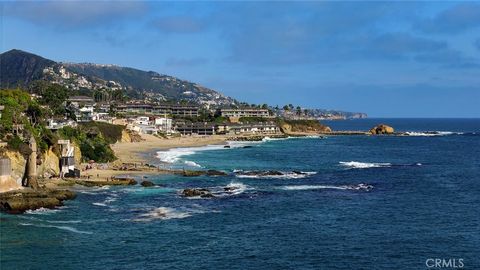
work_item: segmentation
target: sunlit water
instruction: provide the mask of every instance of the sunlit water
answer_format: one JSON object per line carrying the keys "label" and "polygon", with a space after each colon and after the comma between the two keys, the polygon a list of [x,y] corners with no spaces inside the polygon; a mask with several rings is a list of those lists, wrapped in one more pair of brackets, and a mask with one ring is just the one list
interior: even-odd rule
{"label": "sunlit water", "polygon": [[[480,269],[480,149],[480,120],[422,120],[424,124],[403,120],[384,120],[401,127],[405,131],[455,131],[436,136],[385,137],[349,136],[277,140],[251,144],[251,149],[235,144],[229,149],[217,146],[159,153],[159,157],[174,163],[163,166],[183,167],[193,169],[215,169],[227,171],[229,176],[209,177],[152,176],[147,179],[161,185],[150,189],[139,186],[79,189],[77,199],[56,210],[42,210],[20,215],[1,214],[0,269],[426,269],[425,262],[428,258],[462,258],[466,269]],[[242,178],[234,176],[234,170],[256,170],[303,171],[309,174],[274,178]],[[179,191],[187,187],[201,187],[220,192],[217,199],[189,199],[179,196]],[[360,120],[330,123],[348,129],[370,124]],[[226,185],[238,188],[231,194],[221,192]],[[372,190],[355,189],[359,184],[372,185]]]}

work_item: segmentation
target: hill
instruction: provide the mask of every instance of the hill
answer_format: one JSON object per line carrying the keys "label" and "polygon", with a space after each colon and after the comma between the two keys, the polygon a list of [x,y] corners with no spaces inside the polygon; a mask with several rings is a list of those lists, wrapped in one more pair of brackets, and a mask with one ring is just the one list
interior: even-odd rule
{"label": "hill", "polygon": [[19,50],[11,50],[0,54],[0,87],[5,88],[20,86],[27,87],[36,80],[43,80],[56,83],[83,94],[92,94],[96,91],[108,92],[120,90],[132,97],[149,97],[160,100],[173,100],[178,101],[183,100],[200,104],[223,105],[229,105],[236,104],[235,100],[216,91],[194,83],[171,76],[161,74],[151,71],[144,71],[127,67],[86,63],[63,63],[50,60],[37,55]]}
{"label": "hill", "polygon": [[55,65],[54,61],[29,53],[16,49],[0,54],[0,87],[5,88],[11,88],[19,86],[26,86],[33,81],[43,78],[43,69],[47,67]]}

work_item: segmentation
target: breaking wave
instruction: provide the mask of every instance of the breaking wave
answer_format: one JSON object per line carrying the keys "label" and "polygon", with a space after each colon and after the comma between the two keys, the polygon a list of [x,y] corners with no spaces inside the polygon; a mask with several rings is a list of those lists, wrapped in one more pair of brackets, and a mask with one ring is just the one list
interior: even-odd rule
{"label": "breaking wave", "polygon": [[358,162],[354,161],[344,162],[342,161],[338,163],[345,167],[358,169],[371,168],[390,167],[393,165],[390,163],[376,163]]}
{"label": "breaking wave", "polygon": [[362,162],[352,161],[346,162],[340,161],[339,164],[350,169],[358,169],[379,168],[400,167],[423,166],[422,165],[422,163],[402,164],[382,163],[374,163]]}
{"label": "breaking wave", "polygon": [[361,190],[368,191],[374,188],[372,187],[374,186],[370,185],[361,183],[362,184],[354,185],[342,185],[338,186],[332,185],[295,185],[285,186],[281,187],[281,189],[286,190],[308,190],[325,189],[346,190]]}
{"label": "breaking wave", "polygon": [[461,132],[443,131],[430,131],[420,132],[413,131],[409,132],[405,132],[406,135],[411,136],[440,136],[457,135],[462,135],[465,133]]}
{"label": "breaking wave", "polygon": [[318,172],[308,171],[252,171],[234,170],[235,175],[237,178],[270,179],[298,179],[307,177],[315,174]]}
{"label": "breaking wave", "polygon": [[41,215],[46,214],[50,214],[60,211],[57,209],[50,209],[42,207],[35,210],[26,210],[25,213],[30,214],[39,214]]}

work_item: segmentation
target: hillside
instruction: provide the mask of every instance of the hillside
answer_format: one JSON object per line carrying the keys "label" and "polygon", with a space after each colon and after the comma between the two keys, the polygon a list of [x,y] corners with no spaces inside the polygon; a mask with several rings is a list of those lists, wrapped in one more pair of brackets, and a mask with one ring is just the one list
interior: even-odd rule
{"label": "hillside", "polygon": [[200,104],[223,105],[235,104],[235,100],[220,93],[197,84],[166,75],[162,75],[152,71],[144,71],[132,68],[116,66],[85,63],[80,64],[56,62],[30,53],[18,50],[11,50],[0,54],[0,86],[4,88],[17,86],[26,87],[35,80],[44,80],[57,83],[75,91],[81,91],[85,93],[97,91],[122,91],[128,95],[136,97],[145,96],[160,100],[184,100]]}
{"label": "hillside", "polygon": [[25,86],[35,80],[41,79],[43,76],[43,69],[56,64],[54,61],[29,53],[19,50],[11,50],[0,55],[0,87],[5,88],[13,88],[19,86]]}

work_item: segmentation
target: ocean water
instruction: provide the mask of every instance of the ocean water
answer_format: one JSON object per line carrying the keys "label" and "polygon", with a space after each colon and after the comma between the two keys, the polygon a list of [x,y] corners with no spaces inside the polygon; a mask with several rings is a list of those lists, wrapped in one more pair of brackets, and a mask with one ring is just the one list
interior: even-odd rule
{"label": "ocean water", "polygon": [[[22,215],[0,214],[0,269],[427,269],[426,260],[433,259],[462,260],[465,269],[480,269],[480,120],[450,119],[443,120],[381,119],[400,130],[413,132],[418,136],[398,137],[340,136],[336,137],[271,140],[246,145],[234,143],[230,149],[216,146],[174,150],[151,154],[152,161],[169,161],[164,166],[198,169],[217,169],[229,172],[228,176],[212,177],[148,176],[149,180],[161,185],[152,189],[139,186],[79,189],[77,199],[56,210],[38,210]],[[179,196],[179,192],[186,187],[210,188],[218,197],[207,199],[190,199]],[[337,129],[365,129],[380,121],[368,119],[330,123]],[[286,172],[282,177],[239,177],[238,171],[275,170]],[[436,136],[427,136],[423,131],[444,131]],[[236,188],[231,194],[222,190],[227,186]],[[291,171],[302,171],[306,174],[295,174]]]}

